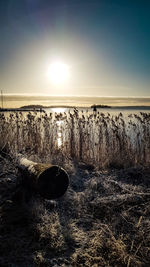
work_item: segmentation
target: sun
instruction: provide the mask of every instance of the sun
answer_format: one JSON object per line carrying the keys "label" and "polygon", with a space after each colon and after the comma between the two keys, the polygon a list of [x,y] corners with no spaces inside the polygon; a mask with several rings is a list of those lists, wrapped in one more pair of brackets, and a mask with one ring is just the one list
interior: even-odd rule
{"label": "sun", "polygon": [[50,66],[48,75],[49,75],[51,82],[56,85],[60,85],[66,83],[69,79],[69,66],[66,64],[62,62],[56,61],[58,62],[53,62]]}

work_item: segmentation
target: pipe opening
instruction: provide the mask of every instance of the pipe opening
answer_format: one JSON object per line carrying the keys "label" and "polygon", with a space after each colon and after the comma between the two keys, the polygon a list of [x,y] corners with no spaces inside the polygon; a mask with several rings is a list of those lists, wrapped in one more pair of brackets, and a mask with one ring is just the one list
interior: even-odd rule
{"label": "pipe opening", "polygon": [[47,199],[55,199],[61,197],[66,191],[68,187],[69,183],[69,179],[68,175],[65,170],[58,166],[52,166],[41,173],[38,180],[37,189],[41,196]]}

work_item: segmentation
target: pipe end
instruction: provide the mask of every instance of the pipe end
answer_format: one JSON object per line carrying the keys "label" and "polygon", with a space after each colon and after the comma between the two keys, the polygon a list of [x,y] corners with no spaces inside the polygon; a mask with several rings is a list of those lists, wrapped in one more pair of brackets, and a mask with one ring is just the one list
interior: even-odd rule
{"label": "pipe end", "polygon": [[69,178],[67,172],[62,168],[56,165],[53,166],[45,170],[40,174],[37,185],[37,189],[40,195],[45,198],[50,200],[58,198],[64,195],[69,185]]}

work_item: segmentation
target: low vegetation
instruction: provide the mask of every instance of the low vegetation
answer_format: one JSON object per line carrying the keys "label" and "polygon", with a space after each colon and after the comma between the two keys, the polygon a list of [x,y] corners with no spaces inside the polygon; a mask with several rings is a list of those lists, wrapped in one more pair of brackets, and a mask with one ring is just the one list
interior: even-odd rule
{"label": "low vegetation", "polygon": [[[150,129],[149,125],[150,115],[142,112],[140,116],[132,115],[125,118],[120,114],[116,116],[101,113],[91,114],[75,110],[74,112],[56,114],[16,113],[5,115],[0,114],[1,132],[0,145],[1,149],[0,160],[1,171],[0,176],[0,244],[0,266],[64,266],[106,267],[121,266],[132,267],[149,266],[150,260],[150,247],[149,243],[150,237],[150,199],[149,136]],[[48,201],[34,195],[26,202],[14,198],[17,188],[20,174],[15,166],[15,154],[19,151],[30,159],[37,161],[52,162],[60,165],[66,169],[70,177],[70,186],[66,194],[56,201]]]}

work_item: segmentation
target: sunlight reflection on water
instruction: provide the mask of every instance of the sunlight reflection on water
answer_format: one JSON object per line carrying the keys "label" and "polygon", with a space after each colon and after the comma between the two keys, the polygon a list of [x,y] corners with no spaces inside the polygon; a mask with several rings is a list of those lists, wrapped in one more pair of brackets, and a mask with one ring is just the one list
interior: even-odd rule
{"label": "sunlight reflection on water", "polygon": [[61,148],[62,144],[62,137],[61,124],[64,122],[62,121],[57,121],[56,123],[58,126],[57,141],[58,148]]}
{"label": "sunlight reflection on water", "polygon": [[58,139],[57,137],[57,143],[59,149],[62,145],[62,141],[60,136]]}
{"label": "sunlight reflection on water", "polygon": [[66,110],[66,108],[52,108],[51,110],[54,112],[59,113],[67,111]]}

